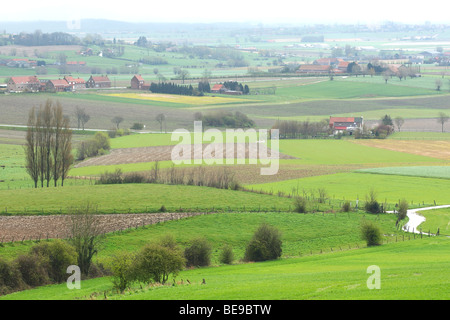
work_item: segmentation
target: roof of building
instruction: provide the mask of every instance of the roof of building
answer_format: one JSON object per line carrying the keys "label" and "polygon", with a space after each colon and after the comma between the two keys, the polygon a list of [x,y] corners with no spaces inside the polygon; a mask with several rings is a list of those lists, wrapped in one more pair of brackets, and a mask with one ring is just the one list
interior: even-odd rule
{"label": "roof of building", "polygon": [[141,75],[134,75],[133,79],[134,78],[135,78],[139,81],[145,81],[142,77]]}
{"label": "roof of building", "polygon": [[58,87],[56,86],[61,86],[65,87],[69,86],[68,82],[66,80],[62,79],[57,79],[59,80],[50,80],[48,81],[54,85],[52,86]]}
{"label": "roof of building", "polygon": [[65,76],[64,79],[66,79],[67,82],[73,82],[79,84],[84,84],[85,82],[85,80],[80,78],[74,78],[71,76]]}
{"label": "roof of building", "polygon": [[216,84],[210,89],[213,90],[219,90],[223,88],[225,86],[222,84]]}
{"label": "roof of building", "polygon": [[35,83],[39,83],[39,81],[37,77],[35,76],[19,76],[17,77],[11,77],[10,80],[17,84]]}
{"label": "roof of building", "polygon": [[110,79],[106,76],[91,76],[91,79],[96,82],[110,82]]}

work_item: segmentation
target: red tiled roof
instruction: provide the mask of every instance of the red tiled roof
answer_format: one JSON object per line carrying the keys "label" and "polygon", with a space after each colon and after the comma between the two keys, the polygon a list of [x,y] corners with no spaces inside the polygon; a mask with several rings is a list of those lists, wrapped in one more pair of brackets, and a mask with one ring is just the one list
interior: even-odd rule
{"label": "red tiled roof", "polygon": [[59,80],[49,80],[49,82],[51,82],[55,87],[59,86],[63,86],[65,87],[69,86],[68,82],[66,80],[62,79],[57,79]]}
{"label": "red tiled roof", "polygon": [[32,83],[39,83],[39,81],[37,77],[35,76],[20,76],[18,77],[13,77],[9,78],[12,79],[10,80],[17,84]]}
{"label": "red tiled roof", "polygon": [[134,77],[139,81],[144,81],[144,80],[141,75],[135,75]]}
{"label": "red tiled roof", "polygon": [[213,90],[220,90],[223,86],[223,84],[216,84],[210,89]]}
{"label": "red tiled roof", "polygon": [[66,79],[67,82],[73,82],[79,84],[83,84],[85,83],[84,79],[78,78],[74,78],[71,76],[65,76],[64,79]]}
{"label": "red tiled roof", "polygon": [[110,82],[110,79],[106,76],[91,76],[92,80],[96,82]]}
{"label": "red tiled roof", "polygon": [[330,124],[333,124],[335,122],[353,122],[355,121],[354,117],[330,117]]}

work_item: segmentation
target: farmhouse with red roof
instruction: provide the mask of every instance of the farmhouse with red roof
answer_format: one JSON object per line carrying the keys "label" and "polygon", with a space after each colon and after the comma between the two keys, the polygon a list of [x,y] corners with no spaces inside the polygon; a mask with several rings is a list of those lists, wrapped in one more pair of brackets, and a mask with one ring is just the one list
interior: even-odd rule
{"label": "farmhouse with red roof", "polygon": [[40,82],[36,76],[20,76],[18,77],[11,77],[8,82],[7,86],[7,90],[10,92],[35,92],[40,90],[41,86]]}
{"label": "farmhouse with red roof", "polygon": [[131,80],[131,87],[132,89],[141,90],[149,90],[150,88],[150,84],[145,82],[145,81],[141,75],[135,75]]}
{"label": "farmhouse with red roof", "polygon": [[71,88],[72,91],[75,91],[81,89],[86,88],[86,83],[84,79],[78,78],[74,78],[71,76],[65,76],[64,79],[68,83]]}
{"label": "farmhouse with red roof", "polygon": [[59,79],[57,80],[49,80],[46,85],[46,91],[53,92],[60,92],[69,91],[71,87],[70,86],[68,82],[64,79]]}
{"label": "farmhouse with red roof", "polygon": [[111,83],[110,79],[106,76],[91,76],[87,82],[86,83],[86,87],[89,88],[109,88],[111,87]]}
{"label": "farmhouse with red roof", "polygon": [[334,117],[330,116],[329,125],[335,135],[336,134],[341,133],[345,131],[349,132],[351,135],[354,131],[358,130],[362,130],[363,126],[363,117]]}

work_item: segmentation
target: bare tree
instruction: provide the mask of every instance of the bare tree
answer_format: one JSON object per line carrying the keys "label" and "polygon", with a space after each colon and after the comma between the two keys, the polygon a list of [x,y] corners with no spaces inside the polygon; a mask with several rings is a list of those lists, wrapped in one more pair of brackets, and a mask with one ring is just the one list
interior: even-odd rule
{"label": "bare tree", "polygon": [[440,79],[436,79],[435,82],[436,90],[439,91],[441,90],[442,84],[442,80]]}
{"label": "bare tree", "polygon": [[45,181],[48,188],[52,178],[54,181],[54,185],[57,186],[57,180],[66,178],[69,167],[72,163],[71,146],[71,142],[72,134],[69,128],[69,118],[63,116],[62,107],[59,102],[55,104],[49,99],[44,106],[40,106],[38,110],[34,107],[30,110],[26,138],[25,150],[27,171],[34,182],[36,189],[39,179],[42,188]]}
{"label": "bare tree", "polygon": [[79,130],[81,124],[83,131],[84,129],[84,125],[90,120],[90,116],[85,112],[84,108],[81,108],[77,106],[75,112],[75,116],[77,117],[78,129]]}
{"label": "bare tree", "polygon": [[27,171],[30,176],[34,182],[35,189],[37,187],[39,176],[39,156],[38,139],[37,134],[38,136],[36,125],[36,119],[35,106],[29,112],[28,124],[28,128],[26,136],[26,143],[24,147],[26,156],[26,165]]}
{"label": "bare tree", "polygon": [[70,122],[69,117],[64,117],[62,125],[63,129],[61,133],[60,140],[61,157],[60,170],[61,186],[63,186],[71,165],[72,165],[73,161],[72,148],[72,131],[70,128]]}
{"label": "bare tree", "polygon": [[159,114],[156,116],[156,120],[160,125],[160,132],[162,132],[162,125],[166,118],[164,114]]}
{"label": "bare tree", "polygon": [[115,116],[117,117],[114,117],[111,121],[115,124],[117,129],[119,129],[119,126],[122,121],[123,123],[124,118],[119,116]]}
{"label": "bare tree", "polygon": [[444,132],[444,124],[449,120],[449,116],[444,113],[445,112],[440,112],[438,116],[437,122],[441,124],[442,132]]}
{"label": "bare tree", "polygon": [[54,186],[57,187],[57,181],[59,180],[61,172],[61,139],[63,128],[63,119],[64,119],[61,105],[58,101],[56,105],[53,109],[53,115],[52,124],[54,136],[52,147],[53,163],[53,172]]}
{"label": "bare tree", "polygon": [[97,209],[95,205],[88,202],[86,204],[70,209],[68,228],[69,234],[69,242],[74,246],[77,253],[77,262],[82,274],[87,275],[89,271],[93,257],[98,251],[104,239],[104,231],[101,225],[99,216],[95,215]]}
{"label": "bare tree", "polygon": [[405,121],[402,117],[399,116],[394,119],[395,125],[396,125],[399,132],[401,131],[401,127],[402,127]]}

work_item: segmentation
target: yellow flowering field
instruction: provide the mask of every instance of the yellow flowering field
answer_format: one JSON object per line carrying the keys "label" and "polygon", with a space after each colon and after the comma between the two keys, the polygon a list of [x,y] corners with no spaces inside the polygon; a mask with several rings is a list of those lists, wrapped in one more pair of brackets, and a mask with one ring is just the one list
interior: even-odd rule
{"label": "yellow flowering field", "polygon": [[144,93],[116,93],[112,94],[108,94],[108,96],[120,97],[123,98],[136,99],[154,101],[175,103],[191,105],[200,105],[219,104],[223,104],[241,102],[247,102],[250,100],[231,97],[204,96],[200,97],[196,96],[173,95],[167,94]]}

